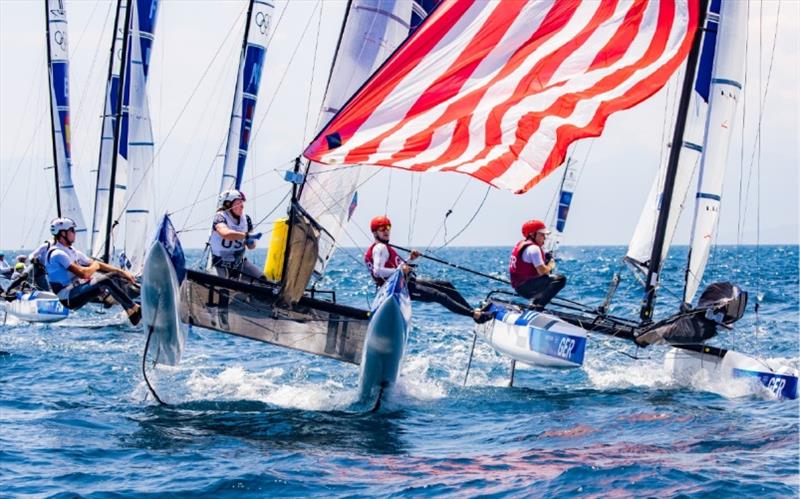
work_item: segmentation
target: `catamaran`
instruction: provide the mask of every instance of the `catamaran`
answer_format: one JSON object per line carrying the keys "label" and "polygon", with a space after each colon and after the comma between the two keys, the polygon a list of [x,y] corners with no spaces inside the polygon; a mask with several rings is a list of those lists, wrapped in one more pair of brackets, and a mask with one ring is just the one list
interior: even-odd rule
{"label": "catamaran", "polygon": [[[70,125],[68,44],[66,11],[63,2],[58,0],[44,0],[47,41],[47,55],[52,142],[54,165],[53,170],[56,186],[56,212],[58,217],[69,217],[76,222],[76,244],[81,248],[86,241],[87,230],[72,178],[72,163]],[[29,290],[18,293],[14,301],[5,304],[5,308],[8,313],[22,320],[33,322],[55,322],[68,318],[69,312],[52,292],[37,290]]]}
{"label": "catamaran", "polygon": [[[316,289],[347,221],[359,178],[359,167],[353,164],[330,175],[322,165],[297,159],[293,170],[285,173],[291,188],[288,216],[274,223],[263,279],[232,279],[209,273],[208,268],[186,270],[184,279],[177,278],[184,270],[175,266],[176,279],[160,270],[182,252],[169,219],[162,221],[161,239],[148,252],[143,279],[144,322],[149,334],[145,357],[150,352],[155,363],[173,364],[179,362],[185,334],[181,332],[181,322],[297,350],[360,366],[359,400],[371,407],[378,405],[385,390],[397,380],[408,336],[410,308],[405,277],[399,272],[378,291],[370,311],[337,303],[335,291]],[[375,71],[427,13],[417,2],[371,0],[348,3],[325,95],[319,127],[338,111],[347,98]],[[248,11],[220,190],[238,189],[242,183],[263,61],[272,32],[273,4],[265,0],[251,0]],[[179,312],[180,321],[173,320]]]}
{"label": "catamaran", "polygon": [[[568,144],[580,138],[600,135],[607,116],[637,104],[658,91],[686,59],[685,77],[668,162],[655,191],[656,213],[641,223],[627,259],[647,275],[639,318],[616,317],[606,312],[618,281],[613,281],[606,300],[599,308],[556,299],[546,311],[535,310],[509,293],[492,293],[486,298],[487,309],[496,312],[496,319],[476,329],[489,344],[512,359],[512,373],[516,361],[543,367],[577,367],[583,364],[588,333],[593,332],[645,346],[661,342],[673,346],[666,363],[673,371],[702,369],[722,378],[753,377],[780,397],[797,398],[797,373],[704,342],[742,318],[748,295],[732,283],[711,283],[691,307],[703,274],[718,216],[721,186],[733,118],[742,85],[745,2],[713,2],[709,16],[707,2],[677,1],[556,3],[528,2],[511,9],[503,2],[443,2],[317,136],[304,154],[311,160],[336,166],[355,163],[419,171],[449,171],[470,175],[494,186],[522,194],[562,164]],[[676,189],[686,191],[698,156],[701,163],[691,249],[682,310],[656,322],[653,315],[662,266],[677,219]],[[701,56],[701,26],[712,34],[722,18],[718,35],[708,36]],[[691,100],[695,101],[692,124],[686,126]],[[704,77],[694,83],[699,60]]]}

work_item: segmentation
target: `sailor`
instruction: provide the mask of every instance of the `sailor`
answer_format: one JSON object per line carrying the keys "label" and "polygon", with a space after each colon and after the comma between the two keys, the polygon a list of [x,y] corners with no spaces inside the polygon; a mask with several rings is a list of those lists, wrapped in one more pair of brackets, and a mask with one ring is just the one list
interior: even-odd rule
{"label": "sailor", "polygon": [[0,253],[0,276],[8,278],[12,274],[13,270],[5,259],[5,255],[2,253]]}
{"label": "sailor", "polygon": [[141,307],[135,303],[115,280],[117,276],[128,281],[134,288],[138,286],[132,274],[115,266],[92,260],[74,247],[76,223],[70,218],[56,218],[51,222],[50,231],[54,238],[54,243],[47,252],[45,259],[45,266],[50,284],[62,304],[72,310],[81,308],[88,302],[110,296],[125,309],[131,324],[137,325],[141,318]]}
{"label": "sailor", "polygon": [[220,277],[238,278],[245,276],[255,279],[262,278],[262,271],[245,257],[246,249],[255,249],[256,241],[262,237],[261,233],[252,234],[253,226],[251,219],[244,212],[245,195],[240,191],[233,189],[222,192],[219,197],[218,210],[213,218],[211,235],[209,241],[212,257],[212,265]]}
{"label": "sailor", "polygon": [[14,281],[20,277],[25,271],[26,268],[25,263],[19,262],[17,262],[14,267],[14,271],[12,275],[11,276],[11,280]]}
{"label": "sailor", "polygon": [[523,224],[522,229],[523,240],[519,241],[514,248],[510,258],[509,269],[511,284],[519,295],[532,300],[532,307],[541,311],[566,284],[566,276],[552,273],[556,266],[555,261],[549,253],[545,253],[544,248],[545,241],[550,232],[541,220],[529,220]]}
{"label": "sailor", "polygon": [[[397,253],[389,243],[391,228],[391,222],[388,217],[380,216],[371,219],[370,228],[374,237],[374,241],[365,253],[364,260],[376,285],[381,286],[399,267],[404,274],[408,275],[408,287],[410,296],[412,300],[423,302],[437,302],[456,314],[472,317],[478,323],[483,323],[493,318],[493,314],[479,309],[473,309],[458,291],[448,282],[417,279],[411,272],[411,267]],[[413,261],[421,255],[418,251],[412,249],[408,262]]]}

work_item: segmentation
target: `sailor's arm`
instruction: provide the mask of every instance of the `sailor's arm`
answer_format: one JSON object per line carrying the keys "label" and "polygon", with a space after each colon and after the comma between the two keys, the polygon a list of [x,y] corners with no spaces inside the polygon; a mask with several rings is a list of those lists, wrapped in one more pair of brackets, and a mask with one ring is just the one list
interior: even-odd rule
{"label": "sailor's arm", "polygon": [[106,273],[119,275],[134,284],[137,284],[134,276],[129,272],[120,268],[103,262],[96,261],[92,263],[99,264],[99,271]]}
{"label": "sailor's arm", "polygon": [[220,223],[215,224],[214,229],[225,240],[232,241],[243,240],[247,238],[247,233],[233,230],[228,227],[225,223],[220,222]]}
{"label": "sailor's arm", "polygon": [[90,279],[97,271],[101,269],[100,261],[94,261],[86,265],[81,265],[76,262],[72,262],[67,268],[68,271],[77,276],[83,279]]}

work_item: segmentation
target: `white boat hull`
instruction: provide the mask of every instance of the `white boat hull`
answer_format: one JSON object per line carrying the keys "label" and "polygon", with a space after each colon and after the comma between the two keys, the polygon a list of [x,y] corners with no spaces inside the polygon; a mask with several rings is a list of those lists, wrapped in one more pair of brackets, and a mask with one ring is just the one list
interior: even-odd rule
{"label": "white boat hull", "polygon": [[362,354],[362,360],[360,364],[359,391],[359,400],[363,403],[378,404],[383,391],[396,382],[401,366],[408,337],[408,330],[411,317],[411,307],[405,277],[398,271],[379,291],[375,299]]}
{"label": "white boat hull", "polygon": [[161,243],[156,240],[146,255],[142,277],[141,299],[142,303],[142,317],[145,329],[150,335],[150,348],[154,355],[153,360],[158,363],[175,366],[179,363],[186,339],[186,327],[180,322],[179,307],[179,287],[175,270],[166,251]]}
{"label": "white boat hull", "polygon": [[733,351],[728,351],[721,355],[699,352],[676,348],[671,348],[665,356],[664,365],[676,380],[695,375],[700,372],[705,372],[709,379],[721,380],[744,379],[751,378],[756,379],[778,398],[796,399],[798,395],[798,373],[787,367],[770,366],[767,361],[760,361],[752,357]]}
{"label": "white boat hull", "polygon": [[555,316],[546,313],[520,309],[512,305],[493,303],[488,310],[496,312],[495,319],[484,324],[476,326],[477,333],[496,351],[516,361],[535,367],[558,368],[582,367],[587,338],[587,331],[568,323]]}
{"label": "white boat hull", "polygon": [[50,323],[60,321],[69,316],[69,310],[62,305],[55,294],[48,292],[32,291],[32,292],[20,294],[15,301],[5,303],[5,309],[7,313],[23,321]]}

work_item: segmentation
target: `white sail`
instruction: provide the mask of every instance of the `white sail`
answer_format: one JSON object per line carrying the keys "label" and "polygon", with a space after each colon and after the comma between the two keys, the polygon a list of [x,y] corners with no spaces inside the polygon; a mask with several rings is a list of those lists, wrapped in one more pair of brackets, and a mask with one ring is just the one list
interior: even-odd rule
{"label": "white sail", "polygon": [[[318,129],[328,123],[346,101],[386,59],[408,35],[411,28],[413,2],[386,0],[354,0],[350,5],[329,80],[322,111],[318,124]],[[300,204],[326,231],[319,242],[319,257],[315,270],[317,276],[322,275],[334,251],[336,242],[356,205],[354,197],[360,174],[360,166],[338,167],[334,168],[312,162],[309,166],[305,183],[300,198]],[[417,14],[424,12],[417,8]]]}
{"label": "white sail", "polygon": [[[120,73],[123,59],[122,55],[123,39],[125,31],[124,21],[126,17],[127,1],[119,1],[117,10],[112,43],[108,77],[106,85],[99,157],[91,238],[91,254],[95,257],[101,257],[104,252],[106,234],[113,153],[117,104],[119,96]],[[127,186],[127,175],[124,168],[118,168],[115,177],[115,187],[121,195],[115,195],[113,213],[122,213],[125,201],[124,193]]]}
{"label": "white sail", "polygon": [[746,36],[746,2],[726,1],[722,3],[714,69],[712,74],[708,122],[705,134],[705,149],[700,168],[697,191],[684,298],[685,303],[691,302],[700,284],[705,270],[710,249],[715,237],[721,201],[722,188],[730,141],[744,74],[744,59]]}
{"label": "white sail", "polygon": [[554,218],[554,223],[550,224],[554,228],[553,237],[548,239],[548,251],[556,252],[563,239],[570,208],[572,202],[573,194],[577,185],[579,170],[577,162],[568,158],[559,192],[558,201]]}
{"label": "white sail", "polygon": [[127,169],[128,187],[125,192],[124,239],[124,252],[127,262],[121,259],[136,276],[142,272],[148,242],[155,227],[155,222],[151,210],[155,203],[154,194],[154,142],[146,86],[149,63],[158,5],[156,0],[138,0],[132,3],[131,24],[129,44],[130,64],[127,78],[129,91],[127,120],[128,124],[127,145]]}
{"label": "white sail", "polygon": [[76,247],[86,248],[87,230],[72,178],[72,167],[69,104],[68,47],[66,12],[62,0],[46,0],[46,17],[48,37],[48,49],[49,87],[52,123],[54,164],[57,184],[57,210],[59,216],[71,218],[76,224]]}
{"label": "white sail", "polygon": [[[674,186],[673,194],[662,253],[662,262],[668,252],[688,195],[690,184],[699,164],[703,149],[703,138],[707,119],[709,86],[713,65],[719,17],[719,1],[714,1],[709,7],[705,22],[705,31],[702,49],[686,121],[686,126]],[[652,185],[626,254],[626,259],[645,273],[652,254],[653,244],[660,207],[667,166],[668,153],[663,159]]]}
{"label": "white sail", "polygon": [[220,192],[234,188],[239,189],[242,181],[248,150],[263,65],[268,43],[272,32],[271,28],[274,6],[272,2],[261,0],[251,0],[243,49],[241,53],[227,142]]}

